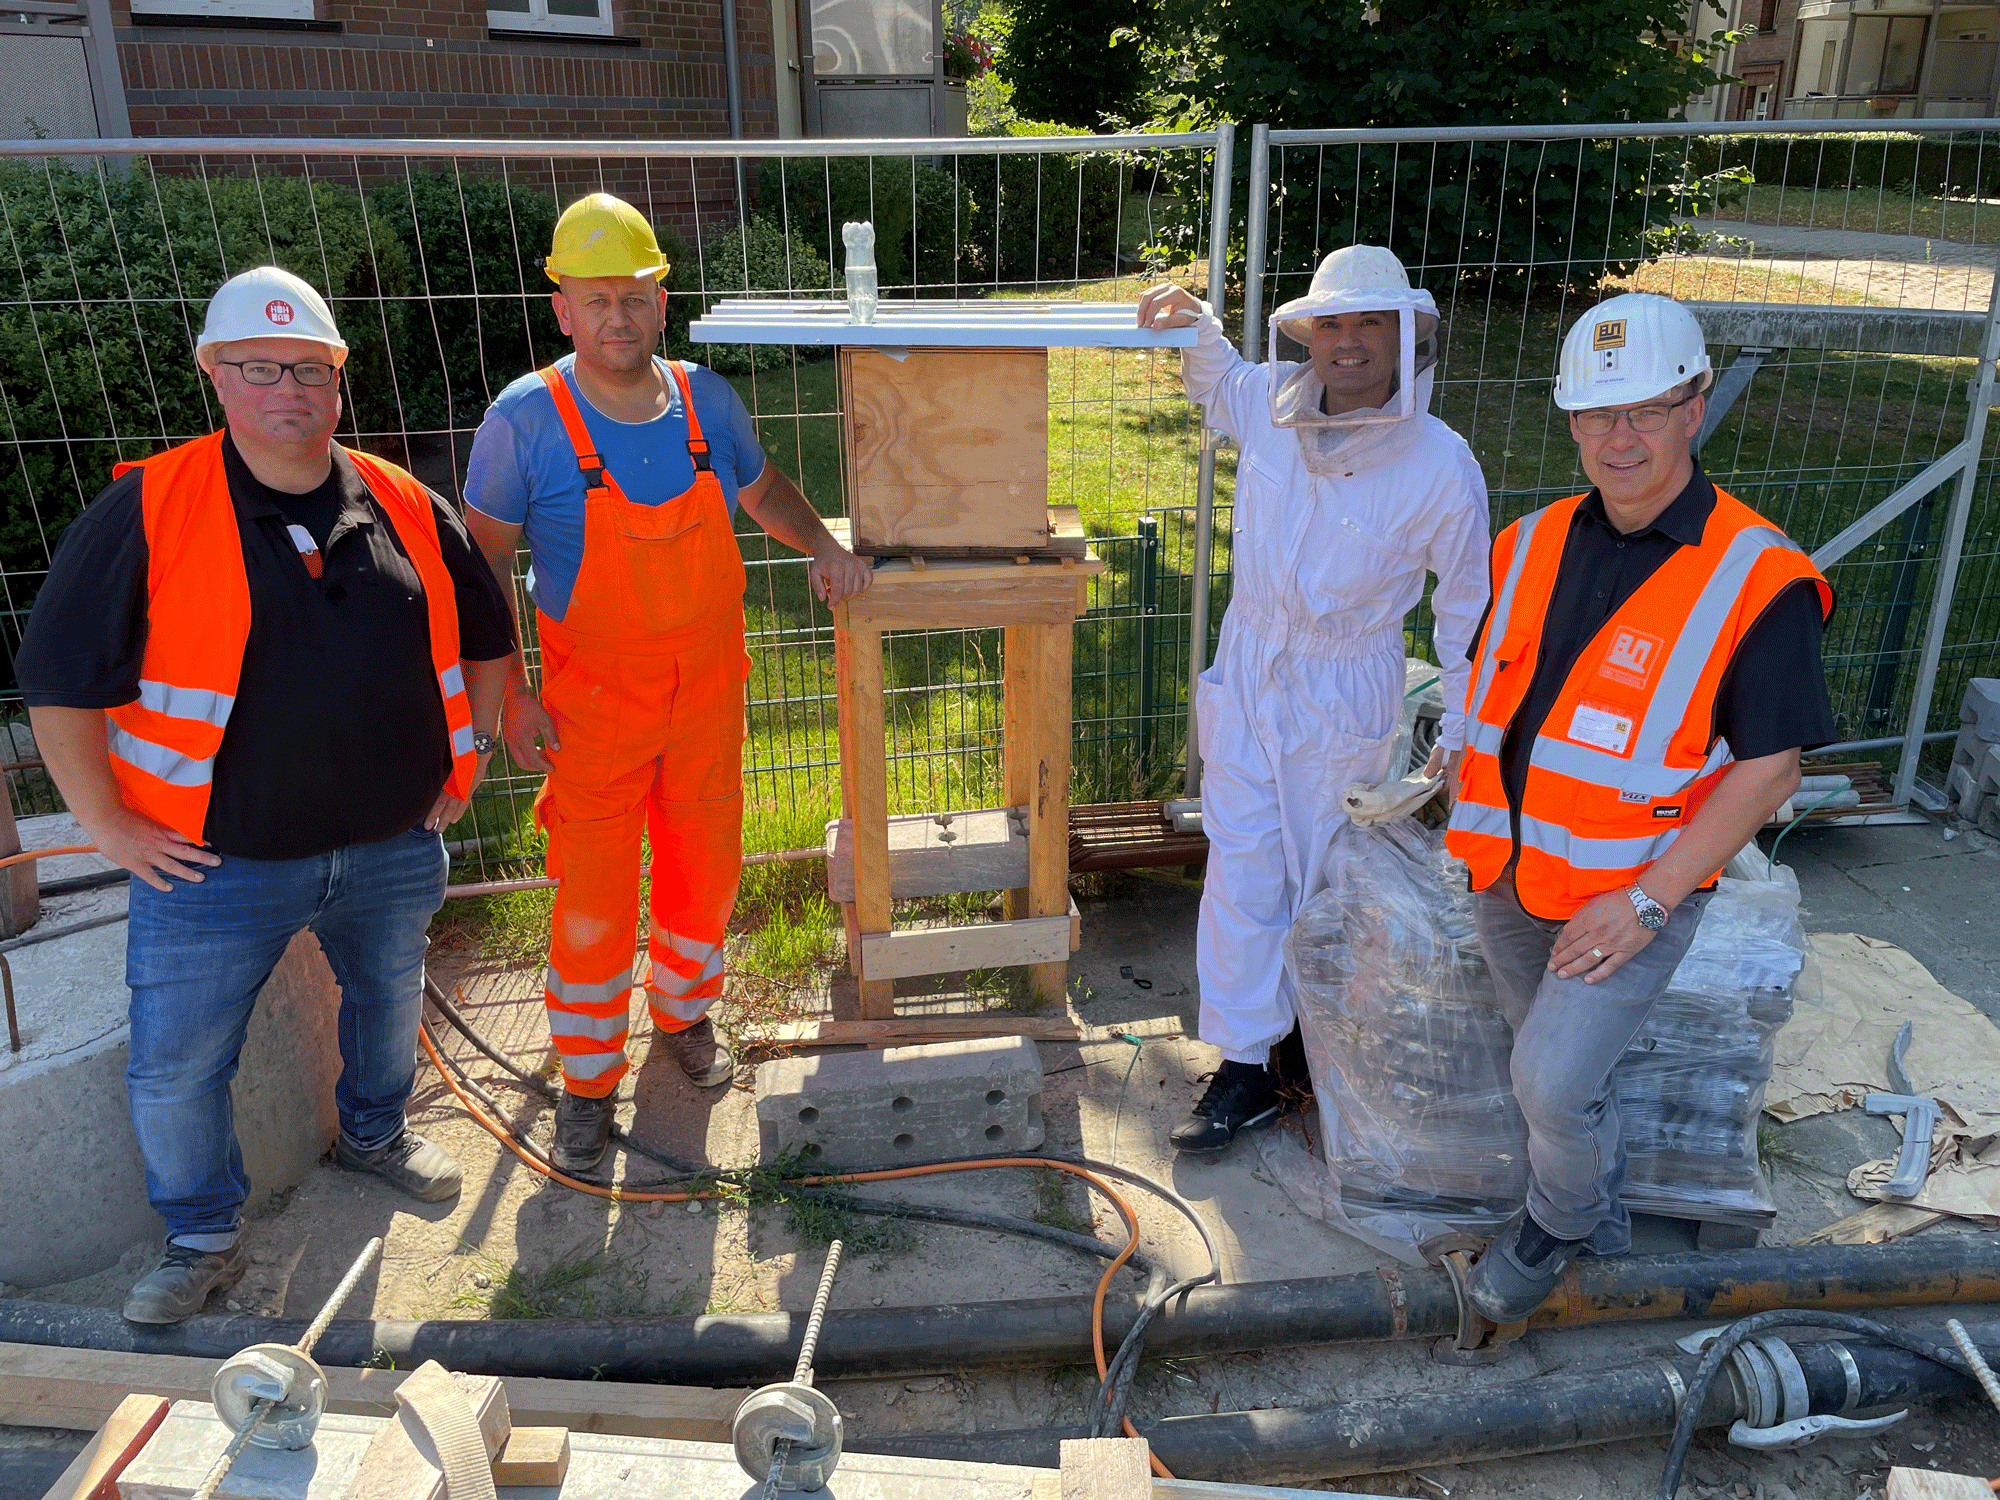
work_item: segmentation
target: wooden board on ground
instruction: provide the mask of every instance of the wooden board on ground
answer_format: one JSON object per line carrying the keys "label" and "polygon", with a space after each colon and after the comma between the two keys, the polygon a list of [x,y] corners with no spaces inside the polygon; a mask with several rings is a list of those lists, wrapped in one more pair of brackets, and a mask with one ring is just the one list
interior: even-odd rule
{"label": "wooden board on ground", "polygon": [[859,1046],[882,1047],[973,1038],[1021,1035],[1040,1042],[1066,1042],[1082,1040],[1087,1029],[1083,1019],[1073,1011],[1042,1016],[1027,1016],[1005,1013],[914,1015],[855,1021],[820,1019],[787,1022],[748,1033],[746,1041],[793,1046]]}
{"label": "wooden board on ground", "polygon": [[[135,1391],[177,1400],[206,1401],[218,1361],[166,1355],[138,1354],[0,1343],[0,1425],[44,1426],[94,1432],[103,1425],[126,1395]],[[734,1413],[746,1392],[738,1390],[508,1376],[501,1378],[514,1421],[524,1426],[551,1426],[629,1436],[726,1443]],[[330,1412],[386,1418],[396,1412],[395,1390],[409,1376],[407,1371],[326,1367]]]}
{"label": "wooden board on ground", "polygon": [[1885,1488],[1885,1500],[1992,1500],[1993,1492],[1984,1478],[1903,1467],[1890,1469]]}
{"label": "wooden board on ground", "polygon": [[905,978],[978,969],[1050,963],[1065,964],[1075,947],[1081,919],[1071,901],[1069,913],[1008,921],[907,929],[861,935],[861,977],[866,980]]}
{"label": "wooden board on ground", "polygon": [[1794,1241],[1795,1246],[1830,1244],[1869,1244],[1886,1243],[1926,1229],[1950,1216],[1943,1213],[1906,1204],[1885,1202],[1874,1204]]}
{"label": "wooden board on ground", "polygon": [[1060,1493],[1063,1500],[1150,1500],[1152,1488],[1148,1446],[1144,1439],[1118,1438],[1066,1439],[1060,1443]]}
{"label": "wooden board on ground", "polygon": [[1051,540],[1047,518],[1047,351],[1033,349],[915,349],[899,360],[875,349],[843,347],[839,356],[846,405],[847,477],[857,553],[928,552],[940,556],[972,550],[1025,551],[1045,546]]}
{"label": "wooden board on ground", "polygon": [[147,1395],[127,1395],[119,1401],[97,1433],[48,1491],[45,1500],[116,1500],[116,1479],[164,1420],[170,1404],[164,1399]]}
{"label": "wooden board on ground", "polygon": [[[1003,890],[1026,884],[1028,865],[1025,809],[996,808],[893,816],[888,821],[888,857],[892,900],[948,894]],[[843,817],[827,823],[827,882],[830,899],[838,904],[854,900],[852,822]]]}
{"label": "wooden board on ground", "polygon": [[560,1487],[567,1472],[570,1460],[570,1437],[568,1429],[561,1427],[515,1427],[493,1462],[492,1473],[495,1486],[527,1486]]}

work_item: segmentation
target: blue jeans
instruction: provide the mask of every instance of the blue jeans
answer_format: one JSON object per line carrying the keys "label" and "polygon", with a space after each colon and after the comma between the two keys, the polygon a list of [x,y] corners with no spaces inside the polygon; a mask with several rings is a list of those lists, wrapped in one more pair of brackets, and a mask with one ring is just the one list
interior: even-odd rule
{"label": "blue jeans", "polygon": [[132,879],[126,980],[131,990],[128,1092],[151,1204],[167,1222],[169,1239],[214,1253],[234,1241],[249,1186],[233,1124],[231,1086],[255,1000],[292,938],[306,928],[315,933],[341,990],[338,1037],[343,1064],[335,1095],[342,1134],[364,1151],[389,1143],[404,1130],[404,1104],[413,1088],[428,924],[444,900],[447,859],[438,833],[412,830],[376,843],[350,846],[304,859],[268,861],[226,856],[200,883],[176,881],[167,893]]}

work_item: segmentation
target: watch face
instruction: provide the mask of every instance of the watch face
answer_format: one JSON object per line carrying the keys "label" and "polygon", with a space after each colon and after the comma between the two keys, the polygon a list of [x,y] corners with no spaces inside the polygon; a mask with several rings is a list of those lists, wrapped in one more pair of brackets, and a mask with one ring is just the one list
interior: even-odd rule
{"label": "watch face", "polygon": [[1663,908],[1653,905],[1640,910],[1637,915],[1643,926],[1653,930],[1663,929],[1667,922],[1667,915]]}

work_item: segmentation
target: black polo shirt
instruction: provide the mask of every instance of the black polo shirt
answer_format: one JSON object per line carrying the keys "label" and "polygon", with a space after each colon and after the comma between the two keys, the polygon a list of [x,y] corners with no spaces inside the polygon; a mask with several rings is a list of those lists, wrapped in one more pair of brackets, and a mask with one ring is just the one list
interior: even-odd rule
{"label": "black polo shirt", "polygon": [[[336,450],[328,480],[308,494],[288,494],[260,484],[226,437],[223,463],[241,534],[252,617],[235,704],[217,755],[204,837],[223,855],[260,859],[301,858],[402,833],[425,817],[450,772],[451,755],[441,699],[430,657],[428,612],[418,575],[389,519],[345,454]],[[142,471],[133,471],[106,488],[64,533],[30,619],[15,665],[28,705],[105,709],[136,700],[146,633],[148,553],[141,509]],[[455,586],[462,659],[478,661],[510,656],[516,640],[507,601],[452,507],[432,495],[440,547]],[[310,532],[321,553],[322,577],[313,580],[288,528],[294,524]]]}
{"label": "black polo shirt", "polygon": [[[1682,546],[1698,545],[1716,504],[1716,488],[1697,465],[1682,492],[1646,528],[1624,534],[1612,523],[1595,488],[1575,509],[1546,616],[1534,678],[1503,742],[1500,760],[1509,805],[1518,813],[1524,792],[1532,744],[1577,660],[1608,619]],[[1821,660],[1823,623],[1816,586],[1804,581],[1786,588],[1746,633],[1719,684],[1712,734],[1727,741],[1736,760],[1749,760],[1795,748],[1809,750],[1838,740]],[[1476,658],[1478,635],[1469,654]]]}

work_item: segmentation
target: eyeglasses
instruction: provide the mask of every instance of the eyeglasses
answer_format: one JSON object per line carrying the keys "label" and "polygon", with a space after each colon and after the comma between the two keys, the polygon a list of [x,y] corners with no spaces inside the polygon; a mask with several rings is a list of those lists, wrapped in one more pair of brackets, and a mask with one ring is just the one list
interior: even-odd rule
{"label": "eyeglasses", "polygon": [[336,366],[323,361],[306,361],[287,363],[266,360],[232,361],[217,360],[217,365],[229,365],[238,369],[245,383],[255,386],[270,386],[278,384],[285,373],[289,370],[298,386],[316,388],[330,384],[336,375]]}
{"label": "eyeglasses", "polygon": [[1626,410],[1594,409],[1572,413],[1578,430],[1593,437],[1606,436],[1613,432],[1622,415],[1635,433],[1651,433],[1663,430],[1668,424],[1671,412],[1696,398],[1692,394],[1673,403],[1660,405],[1649,405]]}

